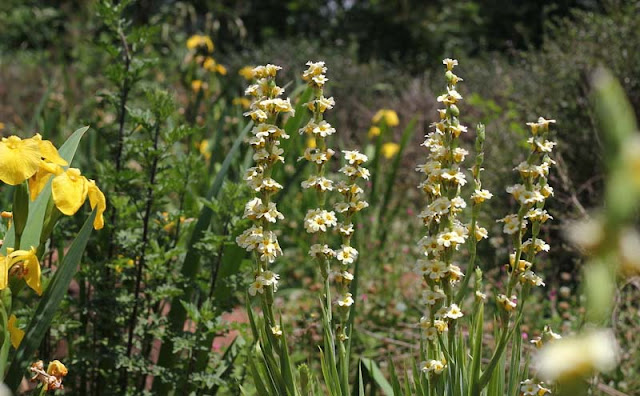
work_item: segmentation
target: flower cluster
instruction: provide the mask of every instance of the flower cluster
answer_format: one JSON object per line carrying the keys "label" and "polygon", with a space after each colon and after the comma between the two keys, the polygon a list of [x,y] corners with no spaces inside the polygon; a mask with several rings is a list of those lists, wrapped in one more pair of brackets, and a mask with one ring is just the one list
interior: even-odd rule
{"label": "flower cluster", "polygon": [[41,135],[37,134],[29,139],[22,139],[16,136],[10,136],[0,141],[0,180],[6,184],[18,185],[28,180],[30,199],[34,200],[44,189],[52,176],[52,195],[53,201],[58,210],[68,216],[74,215],[89,197],[91,209],[97,208],[97,215],[94,222],[94,229],[101,229],[104,225],[103,214],[106,208],[106,200],[104,195],[93,180],[86,179],[77,168],[68,168],[68,162],[60,157],[56,148],[50,141],[42,139]]}
{"label": "flower cluster", "polygon": [[226,68],[222,65],[216,62],[216,60],[211,56],[214,51],[214,44],[210,37],[203,35],[193,35],[187,40],[186,45],[187,49],[189,50],[188,59],[194,62],[204,70],[210,72],[225,75],[227,72]]}
{"label": "flower cluster", "polygon": [[515,169],[520,175],[521,182],[505,189],[519,205],[517,213],[508,215],[497,221],[504,224],[502,231],[513,239],[514,249],[510,255],[507,267],[509,274],[509,279],[506,292],[497,296],[497,303],[503,310],[505,317],[517,307],[518,299],[516,292],[516,285],[522,284],[522,288],[525,298],[531,286],[544,286],[543,279],[532,271],[537,253],[549,251],[550,247],[546,242],[538,238],[541,224],[552,218],[544,208],[545,200],[553,194],[553,188],[547,184],[547,179],[550,167],[555,163],[549,156],[555,144],[547,139],[549,131],[549,126],[556,120],[547,120],[541,117],[537,122],[526,123],[530,128],[531,136],[527,141],[530,150],[527,159],[519,164]]}
{"label": "flower cluster", "polygon": [[551,390],[545,387],[543,382],[538,383],[530,379],[525,379],[527,380],[521,382],[520,392],[524,396],[542,396],[546,394],[550,394]]}
{"label": "flower cluster", "polygon": [[305,216],[304,221],[305,230],[311,234],[319,234],[316,244],[312,245],[309,254],[319,261],[322,275],[326,279],[329,273],[328,267],[330,258],[335,257],[335,252],[325,244],[325,234],[337,225],[336,212],[323,209],[326,199],[326,192],[334,191],[334,184],[332,180],[324,176],[326,169],[326,165],[335,153],[332,149],[327,147],[326,138],[335,133],[335,129],[324,119],[324,113],[336,106],[333,97],[324,97],[324,85],[328,80],[325,75],[327,69],[324,62],[312,62],[307,62],[308,69],[303,72],[302,77],[313,91],[313,98],[305,106],[312,112],[312,116],[306,125],[299,130],[299,134],[306,134],[313,142],[312,147],[307,147],[303,155],[298,160],[306,160],[312,164],[314,170],[310,176],[300,184],[303,189],[316,191],[318,198],[319,208],[309,210]]}
{"label": "flower cluster", "polygon": [[279,162],[284,162],[283,151],[280,147],[280,140],[289,138],[285,131],[277,125],[278,121],[282,122],[281,115],[295,113],[288,99],[278,98],[284,93],[284,89],[276,85],[275,77],[280,67],[270,64],[256,67],[251,71],[256,81],[246,89],[246,94],[254,98],[249,110],[244,115],[252,119],[256,124],[252,130],[252,137],[248,140],[254,151],[253,158],[256,164],[245,172],[244,179],[257,196],[245,205],[244,217],[252,220],[255,223],[236,238],[237,244],[249,251],[255,252],[257,265],[255,269],[254,279],[249,288],[249,294],[253,296],[258,294],[267,296],[268,301],[272,301],[273,294],[277,289],[279,275],[269,270],[269,266],[282,254],[276,233],[269,229],[271,225],[284,218],[277,208],[276,203],[271,200],[273,195],[283,187],[271,177],[274,166]]}
{"label": "flower cluster", "polygon": [[68,373],[68,369],[59,360],[55,360],[49,363],[46,372],[44,369],[43,361],[39,360],[31,365],[29,369],[33,374],[31,381],[41,383],[44,391],[63,389],[62,380]]}
{"label": "flower cluster", "polygon": [[[389,129],[399,125],[399,119],[397,114],[394,110],[388,109],[379,109],[372,118],[372,125],[368,132],[368,137],[372,139],[384,139]],[[389,159],[395,156],[400,151],[400,145],[390,140],[389,142],[381,143],[380,148],[380,152],[385,158]]]}
{"label": "flower cluster", "polygon": [[[449,331],[449,327],[455,326],[455,321],[464,315],[454,297],[453,286],[457,285],[464,277],[462,270],[453,260],[454,254],[469,238],[470,234],[474,235],[474,241],[486,237],[487,231],[476,224],[476,215],[470,224],[464,224],[457,217],[468,204],[460,195],[460,190],[468,181],[460,166],[469,152],[459,146],[459,136],[467,131],[467,127],[460,124],[457,104],[463,97],[456,91],[456,85],[461,79],[452,72],[457,60],[445,59],[447,87],[445,93],[436,99],[445,107],[439,110],[439,120],[431,125],[434,130],[426,135],[426,139],[422,145],[428,149],[428,156],[426,162],[417,166],[416,170],[426,176],[419,187],[427,196],[427,206],[420,212],[419,217],[427,229],[428,233],[417,242],[423,257],[417,260],[414,269],[415,273],[422,277],[424,284],[422,299],[426,311],[419,324],[425,337],[433,347],[437,345],[437,336]],[[476,188],[471,198],[474,208],[485,200],[491,198],[491,193],[481,189],[479,177],[481,158],[472,169]],[[429,360],[423,364],[423,372],[439,374],[442,370],[440,363],[445,366],[447,361]],[[478,140],[484,140],[484,130],[478,130]],[[436,355],[435,349],[431,354]]]}
{"label": "flower cluster", "polygon": [[358,179],[368,180],[370,175],[369,171],[361,165],[368,160],[366,155],[355,151],[343,151],[344,164],[340,171],[347,177],[347,181],[341,181],[336,184],[336,189],[342,197],[342,201],[335,203],[334,208],[340,218],[337,228],[342,238],[341,248],[335,251],[335,257],[340,263],[342,268],[334,274],[339,295],[336,303],[339,308],[340,320],[337,335],[343,342],[347,337],[345,325],[349,317],[349,308],[354,302],[350,291],[350,284],[353,279],[353,275],[349,270],[349,265],[353,264],[358,257],[359,253],[350,243],[354,232],[353,216],[370,205],[363,197],[363,190],[357,183]]}

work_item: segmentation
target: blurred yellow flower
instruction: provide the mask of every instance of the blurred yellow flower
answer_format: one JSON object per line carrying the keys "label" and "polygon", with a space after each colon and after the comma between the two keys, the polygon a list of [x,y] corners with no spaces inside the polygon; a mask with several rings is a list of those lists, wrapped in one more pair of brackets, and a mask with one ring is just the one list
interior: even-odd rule
{"label": "blurred yellow flower", "polygon": [[373,126],[369,129],[368,133],[368,137],[371,138],[378,136],[381,134],[381,129],[377,126]]}
{"label": "blurred yellow flower", "polygon": [[208,36],[202,35],[192,35],[187,41],[186,45],[189,50],[195,50],[199,48],[205,48],[210,54],[214,49],[214,45],[212,41]]}
{"label": "blurred yellow flower", "polygon": [[198,92],[201,90],[207,91],[206,90],[208,89],[208,84],[204,82],[201,80],[195,80],[191,82],[191,87],[193,91],[197,93]]}
{"label": "blurred yellow flower", "polygon": [[377,124],[382,120],[384,120],[387,126],[392,127],[399,125],[399,119],[397,114],[394,110],[388,109],[380,109],[374,116],[372,119],[372,122]]}
{"label": "blurred yellow flower", "polygon": [[222,75],[226,75],[227,71],[225,67],[223,65],[219,64],[211,57],[207,57],[203,63],[203,68],[211,72],[218,73]]}
{"label": "blurred yellow flower", "polygon": [[6,125],[2,122],[0,122],[0,131],[3,130],[4,130],[5,126]]}
{"label": "blurred yellow flower", "polygon": [[608,329],[600,329],[598,330],[590,330],[583,334],[563,339],[543,346],[535,357],[534,364],[540,377],[545,380],[563,382],[577,380],[590,376],[595,372],[606,372],[616,368],[620,352],[614,333]]}
{"label": "blurred yellow flower", "polygon": [[32,176],[36,173],[42,160],[39,143],[35,140],[31,139],[25,139],[23,140],[16,136],[11,136],[7,138],[3,138],[0,142],[0,180],[7,184],[14,185],[18,185]]}
{"label": "blurred yellow flower", "polygon": [[381,152],[385,158],[389,159],[393,157],[399,152],[400,148],[399,144],[391,142],[382,145],[381,150]]}
{"label": "blurred yellow flower", "polygon": [[211,157],[211,153],[209,150],[209,141],[205,139],[198,143],[198,149],[201,155],[205,157],[206,160],[209,160]]}
{"label": "blurred yellow flower", "polygon": [[254,66],[245,66],[238,71],[238,74],[244,78],[249,81],[253,80],[255,76],[254,70]]}
{"label": "blurred yellow flower", "polygon": [[242,107],[244,109],[249,109],[251,102],[248,98],[243,97],[233,98],[232,103],[234,105],[238,105]]}
{"label": "blurred yellow flower", "polygon": [[8,320],[8,330],[10,334],[11,343],[14,348],[17,349],[23,338],[25,334],[24,330],[17,327],[16,326],[17,317],[13,313]]}

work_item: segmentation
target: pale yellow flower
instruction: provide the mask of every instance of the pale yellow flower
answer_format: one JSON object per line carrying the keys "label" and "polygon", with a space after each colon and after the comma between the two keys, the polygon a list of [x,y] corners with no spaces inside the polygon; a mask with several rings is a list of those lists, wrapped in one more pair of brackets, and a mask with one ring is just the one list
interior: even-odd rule
{"label": "pale yellow flower", "polygon": [[392,127],[399,125],[399,119],[397,114],[394,110],[388,109],[381,109],[373,116],[372,121],[375,125],[376,124],[383,120],[387,126]]}
{"label": "pale yellow flower", "polygon": [[371,126],[368,132],[368,137],[371,138],[379,136],[381,133],[381,129],[377,126]]}
{"label": "pale yellow flower", "polygon": [[193,35],[187,40],[186,45],[189,50],[195,50],[199,48],[206,49],[208,53],[214,52],[214,45],[210,37],[203,35]]}
{"label": "pale yellow flower", "polygon": [[398,153],[400,149],[400,145],[396,143],[390,142],[388,143],[384,143],[381,148],[381,152],[384,157],[388,159],[392,158],[393,157]]}

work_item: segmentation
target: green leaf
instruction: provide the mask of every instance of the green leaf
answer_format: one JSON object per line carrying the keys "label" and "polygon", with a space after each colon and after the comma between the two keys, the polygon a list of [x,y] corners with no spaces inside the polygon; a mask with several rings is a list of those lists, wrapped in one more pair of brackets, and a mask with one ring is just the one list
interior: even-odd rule
{"label": "green leaf", "polygon": [[374,380],[380,389],[385,395],[390,396],[394,395],[393,387],[389,383],[377,365],[373,360],[366,358],[361,358],[362,365],[365,367],[368,373]]}
{"label": "green leaf", "polygon": [[71,281],[77,270],[93,227],[93,222],[97,212],[93,211],[72,243],[45,291],[27,328],[23,339],[17,351],[5,378],[6,384],[16,392],[22,380],[24,371],[36,352],[60,304],[67,293]]}
{"label": "green leaf", "polygon": [[[45,187],[38,196],[35,201],[30,203],[28,216],[25,228],[22,235],[20,243],[20,248],[28,249],[32,246],[36,247],[40,245],[42,228],[44,223],[48,205],[51,198],[51,180],[49,180]],[[88,125],[75,131],[58,150],[61,157],[71,164],[81,139],[85,133],[89,129]],[[13,247],[15,240],[15,235],[12,227],[5,236],[4,244],[0,250],[0,253],[6,254],[6,247]]]}

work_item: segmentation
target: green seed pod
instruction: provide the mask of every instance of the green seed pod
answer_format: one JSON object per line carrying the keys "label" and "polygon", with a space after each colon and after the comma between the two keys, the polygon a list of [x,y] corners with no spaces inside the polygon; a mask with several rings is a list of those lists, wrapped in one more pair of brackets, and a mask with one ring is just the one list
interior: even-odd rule
{"label": "green seed pod", "polygon": [[460,112],[459,108],[456,105],[452,104],[448,109],[448,113],[453,116],[455,117],[459,116]]}

